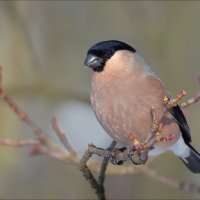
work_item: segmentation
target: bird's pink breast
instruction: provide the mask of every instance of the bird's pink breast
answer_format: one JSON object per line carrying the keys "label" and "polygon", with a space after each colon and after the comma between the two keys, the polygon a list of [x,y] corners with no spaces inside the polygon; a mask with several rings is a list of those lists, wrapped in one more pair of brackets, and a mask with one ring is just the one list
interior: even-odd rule
{"label": "bird's pink breast", "polygon": [[[122,145],[128,146],[132,145],[128,138],[128,134],[132,133],[137,136],[138,140],[143,141],[148,135],[151,131],[152,120],[151,115],[151,107],[155,108],[157,116],[160,117],[163,115],[164,108],[163,103],[163,99],[166,94],[166,90],[157,78],[150,76],[145,76],[137,74],[137,76],[131,75],[127,77],[119,77],[113,76],[105,78],[100,72],[99,74],[93,74],[91,97],[92,106],[98,120],[102,126],[112,138]],[[162,134],[164,135],[173,133],[174,134],[179,135],[180,131],[176,122],[174,118],[168,114],[165,118],[163,118],[165,124]]]}

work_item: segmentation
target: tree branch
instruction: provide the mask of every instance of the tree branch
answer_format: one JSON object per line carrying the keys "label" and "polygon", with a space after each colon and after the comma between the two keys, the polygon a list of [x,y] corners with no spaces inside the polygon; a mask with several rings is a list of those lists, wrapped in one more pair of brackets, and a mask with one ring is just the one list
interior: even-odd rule
{"label": "tree branch", "polygon": [[74,154],[78,154],[77,153],[73,147],[71,145],[68,140],[67,135],[61,128],[61,127],[57,118],[55,117],[53,117],[51,122],[52,124],[53,129],[57,135],[60,140],[60,141],[65,147],[68,151]]}
{"label": "tree branch", "polygon": [[[71,145],[67,137],[67,135],[62,129],[57,118],[53,117],[52,120],[52,126],[56,134],[65,148],[58,145],[50,139],[46,133],[15,103],[11,97],[4,92],[2,85],[2,67],[0,67],[0,96],[3,100],[8,106],[19,118],[24,123],[32,130],[36,137],[35,139],[14,140],[4,139],[0,139],[0,146],[15,147],[22,147],[29,146],[33,148],[29,154],[30,156],[43,155],[53,158],[62,162],[66,164],[70,164],[78,167],[78,169],[82,171],[83,175],[90,184],[95,191],[97,195],[98,199],[105,199],[105,191],[104,187],[105,175],[116,175],[133,174],[141,172],[154,179],[162,183],[175,189],[187,192],[195,192],[200,193],[200,186],[196,184],[173,180],[172,178],[158,174],[155,170],[148,168],[149,160],[143,167],[139,167],[134,165],[128,165],[121,167],[116,168],[113,164],[108,166],[109,159],[113,163],[117,164],[121,164],[128,159],[128,151],[125,147],[120,149],[114,148],[117,142],[113,142],[109,148],[107,149],[98,148],[93,145],[88,145],[88,149],[85,153],[81,159],[80,159],[75,150]],[[153,135],[150,135],[145,142],[146,147],[150,148],[153,143],[158,140],[157,136],[161,127],[160,126],[152,127]],[[182,108],[186,108],[200,100],[200,93],[199,93],[184,103],[180,104]],[[100,168],[99,162],[92,162],[87,165],[87,161],[90,159],[93,154],[104,157]],[[170,102],[170,106],[180,100],[185,94],[183,91],[173,102]],[[97,181],[91,172],[90,169],[95,172],[99,172],[99,175]],[[152,113],[153,121],[157,123],[155,113]],[[133,143],[138,141],[130,135],[133,140]]]}
{"label": "tree branch", "polygon": [[4,140],[0,140],[0,146],[8,146],[19,147],[28,146],[32,146],[39,145],[40,143],[39,141],[35,139],[20,140],[16,140],[2,139]]}
{"label": "tree branch", "polygon": [[183,181],[177,181],[171,178],[160,174],[154,170],[146,167],[143,167],[142,172],[146,173],[145,174],[163,184],[168,186],[174,189],[176,189],[185,192],[191,192],[200,193],[200,185],[193,183],[191,183]]}

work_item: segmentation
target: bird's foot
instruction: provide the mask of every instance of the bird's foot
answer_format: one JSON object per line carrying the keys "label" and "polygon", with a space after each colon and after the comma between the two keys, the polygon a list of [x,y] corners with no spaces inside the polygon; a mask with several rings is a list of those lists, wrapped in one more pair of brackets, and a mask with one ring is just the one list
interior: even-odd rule
{"label": "bird's foot", "polygon": [[147,149],[143,149],[137,150],[137,149],[133,147],[130,151],[129,149],[128,156],[135,165],[140,165],[145,164],[148,158],[148,151]]}
{"label": "bird's foot", "polygon": [[109,155],[108,153],[107,157],[110,161],[112,164],[117,165],[122,165],[123,163],[126,159],[124,159],[125,151],[127,151],[127,148],[125,147],[121,147],[123,148],[118,149],[120,148],[115,148],[109,152]]}

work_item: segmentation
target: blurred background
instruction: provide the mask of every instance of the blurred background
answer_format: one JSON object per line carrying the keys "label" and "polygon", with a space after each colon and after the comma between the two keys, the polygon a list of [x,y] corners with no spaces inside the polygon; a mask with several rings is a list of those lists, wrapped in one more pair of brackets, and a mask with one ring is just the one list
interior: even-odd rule
{"label": "blurred background", "polygon": [[[95,118],[90,106],[89,96],[90,92],[90,71],[83,67],[83,63],[86,52],[91,45],[102,40],[115,39],[124,41],[135,47],[155,69],[174,96],[182,89],[186,90],[188,95],[185,99],[197,93],[200,88],[196,80],[200,72],[200,53],[199,49],[200,43],[200,2],[194,1],[103,1],[0,1],[0,63],[3,67],[3,84],[7,92],[40,126],[46,130],[53,139],[57,140],[51,129],[50,119],[54,115],[59,118],[73,145],[81,155],[91,142],[102,147],[107,147],[111,140],[101,128]],[[40,156],[32,158],[28,157],[29,148],[18,148],[0,147],[0,199],[92,199],[96,198],[93,192],[78,170],[73,167],[65,165],[52,159]],[[106,195],[110,199],[199,199],[200,195],[177,191],[159,183],[142,174],[135,175],[111,176],[106,178]],[[0,99],[0,138],[20,139],[34,137],[31,130],[19,121],[13,112]],[[158,157],[151,166],[159,172],[179,180],[185,180],[200,183],[200,175],[195,175],[188,171],[178,159],[170,153]],[[188,121],[191,128],[194,146],[200,151],[199,121],[200,111],[199,103],[188,108]]]}

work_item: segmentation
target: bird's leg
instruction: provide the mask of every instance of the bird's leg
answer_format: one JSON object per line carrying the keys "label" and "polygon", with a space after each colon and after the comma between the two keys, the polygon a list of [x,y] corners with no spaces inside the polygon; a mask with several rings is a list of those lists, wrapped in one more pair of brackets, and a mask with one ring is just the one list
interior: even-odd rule
{"label": "bird's leg", "polygon": [[166,107],[167,109],[168,107],[168,109],[173,107],[177,105],[177,104],[183,97],[187,95],[187,93],[183,90],[181,91],[180,91],[178,95],[173,99],[170,99],[166,96],[164,97],[163,102]]}

